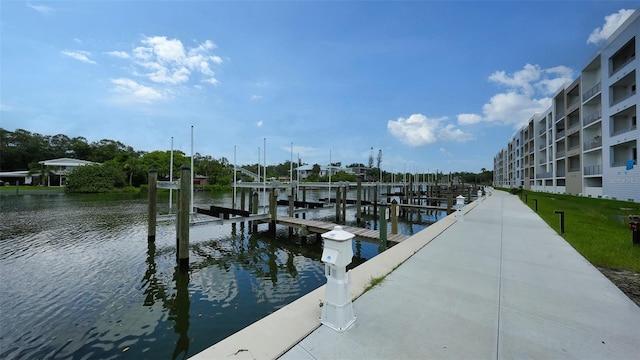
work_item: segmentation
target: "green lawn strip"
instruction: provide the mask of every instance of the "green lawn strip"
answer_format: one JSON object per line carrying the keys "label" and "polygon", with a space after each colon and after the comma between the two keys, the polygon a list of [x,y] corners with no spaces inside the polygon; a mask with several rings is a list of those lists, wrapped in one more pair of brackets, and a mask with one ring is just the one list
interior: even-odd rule
{"label": "green lawn strip", "polygon": [[[37,186],[21,186],[17,189],[20,191],[26,190],[31,191],[64,191],[64,187],[52,186],[47,187]],[[7,192],[14,192],[15,194],[16,189],[16,185],[12,185],[6,186],[0,186],[0,191]]]}
{"label": "green lawn strip", "polygon": [[565,233],[560,235],[589,261],[595,265],[618,269],[627,269],[640,272],[640,246],[632,245],[632,233],[627,224],[626,220],[630,214],[640,214],[640,204],[631,202],[535,192],[525,191],[521,198],[524,202],[526,193],[527,204],[530,208],[535,209],[533,198],[538,200],[538,215],[548,224],[559,233],[560,229],[560,216],[553,211],[565,211]]}

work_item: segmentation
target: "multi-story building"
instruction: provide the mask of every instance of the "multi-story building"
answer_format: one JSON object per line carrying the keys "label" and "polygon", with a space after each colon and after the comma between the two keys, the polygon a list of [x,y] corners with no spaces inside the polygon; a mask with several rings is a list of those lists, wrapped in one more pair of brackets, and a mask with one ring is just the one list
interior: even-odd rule
{"label": "multi-story building", "polygon": [[622,200],[640,201],[640,167],[638,163],[638,145],[640,141],[640,131],[636,125],[640,98],[635,88],[640,71],[640,61],[636,55],[636,50],[640,45],[640,10],[636,10],[609,38],[575,81],[566,84],[556,92],[549,108],[540,113],[533,114],[527,123],[514,134],[508,143],[494,158],[494,185],[504,187],[521,187],[532,190],[596,197],[616,198]]}

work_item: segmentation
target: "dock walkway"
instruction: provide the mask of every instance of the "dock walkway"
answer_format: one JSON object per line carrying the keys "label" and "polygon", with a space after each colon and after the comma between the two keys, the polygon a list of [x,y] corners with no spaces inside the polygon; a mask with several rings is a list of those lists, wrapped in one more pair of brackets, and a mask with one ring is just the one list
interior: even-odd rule
{"label": "dock walkway", "polygon": [[[452,214],[352,270],[351,292],[356,320],[353,326],[342,334],[320,324],[318,301],[324,297],[324,286],[198,354],[193,358],[202,359],[377,359],[636,359],[640,351],[640,308],[514,195],[497,191],[483,200],[466,205],[464,221],[456,221]],[[387,275],[384,282],[363,293],[372,278]]]}
{"label": "dock walkway", "polygon": [[[310,220],[279,215],[277,217],[277,224],[300,228],[307,228],[309,232],[320,233],[328,232],[332,230],[336,224],[314,220]],[[377,243],[380,243],[380,232],[377,230],[372,230],[363,228],[347,226],[342,225],[343,230],[351,233],[364,240]],[[387,234],[387,242],[399,243],[408,238],[410,236],[399,234]]]}

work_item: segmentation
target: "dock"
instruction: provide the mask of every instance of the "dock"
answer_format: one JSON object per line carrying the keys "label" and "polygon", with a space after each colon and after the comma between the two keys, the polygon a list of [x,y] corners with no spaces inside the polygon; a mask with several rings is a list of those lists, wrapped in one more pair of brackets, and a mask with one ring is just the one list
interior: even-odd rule
{"label": "dock", "polygon": [[[279,215],[276,221],[278,224],[301,229],[305,229],[309,232],[320,234],[332,230],[336,224],[327,222],[297,218]],[[373,230],[362,228],[341,225],[344,230],[353,234],[359,239],[377,244],[380,242],[380,234],[378,230]],[[399,243],[410,237],[408,235],[396,234],[387,234],[387,242]]]}

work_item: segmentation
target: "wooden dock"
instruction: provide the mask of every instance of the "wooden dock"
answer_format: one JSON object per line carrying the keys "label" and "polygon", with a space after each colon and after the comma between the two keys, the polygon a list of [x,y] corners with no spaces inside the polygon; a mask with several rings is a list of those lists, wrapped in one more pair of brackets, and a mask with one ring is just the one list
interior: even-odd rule
{"label": "wooden dock", "polygon": [[[296,228],[305,229],[309,232],[321,234],[332,230],[337,224],[320,221],[282,216],[278,215],[276,220],[278,224]],[[344,231],[350,232],[360,239],[371,243],[379,244],[380,240],[380,234],[378,230],[373,230],[362,228],[341,225]],[[408,238],[408,235],[396,234],[387,234],[387,242],[399,243]]]}

